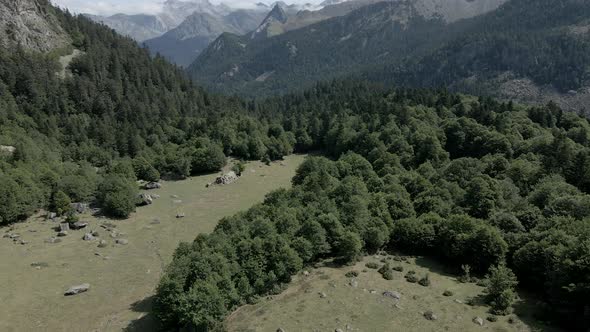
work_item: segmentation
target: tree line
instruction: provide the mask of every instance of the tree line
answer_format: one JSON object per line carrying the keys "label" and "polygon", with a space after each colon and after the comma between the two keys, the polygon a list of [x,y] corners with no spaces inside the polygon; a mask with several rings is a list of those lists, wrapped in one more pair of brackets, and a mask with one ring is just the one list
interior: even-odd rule
{"label": "tree line", "polygon": [[245,212],[222,220],[211,235],[198,235],[194,242],[180,244],[157,289],[155,312],[165,326],[192,326],[202,330],[221,328],[224,317],[237,306],[255,301],[262,296],[279,292],[302,267],[324,259],[333,259],[344,264],[355,260],[361,255],[387,249],[438,257],[458,270],[462,266],[479,275],[489,274],[491,284],[487,298],[496,314],[508,313],[515,299],[514,286],[518,280],[520,287],[534,291],[544,304],[545,315],[571,329],[583,329],[589,326],[588,305],[590,265],[587,244],[590,238],[590,200],[588,182],[590,143],[589,121],[573,113],[564,113],[552,104],[542,107],[525,107],[483,98],[476,98],[428,90],[385,90],[365,84],[340,81],[319,85],[303,93],[252,103],[251,110],[259,115],[274,114],[295,137],[297,151],[322,150],[325,157],[309,157],[297,170],[292,189],[273,192],[264,201]]}

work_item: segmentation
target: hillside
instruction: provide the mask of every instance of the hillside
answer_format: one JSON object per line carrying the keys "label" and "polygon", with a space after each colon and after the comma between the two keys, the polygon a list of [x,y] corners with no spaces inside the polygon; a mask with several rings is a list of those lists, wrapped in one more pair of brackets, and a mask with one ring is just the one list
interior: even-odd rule
{"label": "hillside", "polygon": [[0,0],[0,46],[7,48],[12,48],[20,44],[24,49],[44,52],[65,47],[71,43],[70,37],[66,34],[53,15],[54,9],[44,1],[30,0],[12,1],[14,0]]}
{"label": "hillside", "polygon": [[187,66],[191,64],[201,52],[205,48],[220,35],[225,32],[241,35],[246,33],[255,29],[267,13],[259,10],[236,10],[223,15],[217,15],[199,12],[196,12],[187,17],[179,26],[167,32],[163,35],[159,37],[147,40],[144,43],[150,50],[154,54],[158,53],[172,62],[182,66]]}
{"label": "hillside", "polygon": [[[264,95],[283,92],[308,86],[317,80],[346,76],[356,76],[379,82],[415,86],[447,86],[460,91],[490,94],[505,98],[513,84],[530,82],[523,90],[552,91],[558,98],[584,100],[583,96],[573,96],[576,92],[583,93],[587,87],[588,45],[587,21],[590,4],[574,0],[544,1],[512,0],[495,11],[468,19],[453,20],[491,10],[495,7],[467,7],[461,16],[452,10],[458,2],[449,2],[447,7],[423,6],[427,1],[380,3],[359,9],[343,17],[334,18],[272,38],[249,43],[241,38],[240,43],[245,44],[241,52],[225,52],[224,48],[213,47],[222,43],[230,49],[235,49],[223,35],[192,64],[188,71],[193,79],[219,91],[237,92],[248,95]],[[497,84],[496,79],[513,78]],[[433,8],[438,8],[439,13],[433,15]],[[513,93],[509,97],[519,97]]]}

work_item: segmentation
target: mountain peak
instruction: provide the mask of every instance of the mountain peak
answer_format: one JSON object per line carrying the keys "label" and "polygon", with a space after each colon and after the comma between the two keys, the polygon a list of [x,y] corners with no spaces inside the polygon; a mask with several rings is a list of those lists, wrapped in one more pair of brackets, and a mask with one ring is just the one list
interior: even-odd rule
{"label": "mountain peak", "polygon": [[288,17],[281,4],[277,2],[267,16],[264,21],[268,21],[268,20],[272,19],[279,22],[285,24],[288,18]]}

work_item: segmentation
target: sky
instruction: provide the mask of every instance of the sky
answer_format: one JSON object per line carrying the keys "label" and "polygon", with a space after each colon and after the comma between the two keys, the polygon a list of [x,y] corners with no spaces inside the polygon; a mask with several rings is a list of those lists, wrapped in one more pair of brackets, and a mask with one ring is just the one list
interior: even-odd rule
{"label": "sky", "polygon": [[[154,14],[159,13],[164,0],[50,0],[56,5],[63,8],[68,8],[71,12],[78,13],[87,13],[99,15],[110,15],[118,13],[133,14],[141,13],[150,14]],[[223,2],[231,6],[236,5],[240,7],[244,7],[246,3],[254,3],[259,2],[270,3],[276,0],[209,0],[213,3],[218,3]],[[288,3],[294,3],[317,2],[309,0],[283,0]]]}

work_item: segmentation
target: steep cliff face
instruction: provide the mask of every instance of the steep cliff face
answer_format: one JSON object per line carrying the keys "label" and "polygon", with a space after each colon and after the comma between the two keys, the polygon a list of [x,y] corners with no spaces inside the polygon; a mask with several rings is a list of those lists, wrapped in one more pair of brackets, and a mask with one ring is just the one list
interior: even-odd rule
{"label": "steep cliff face", "polygon": [[66,46],[70,43],[70,39],[68,35],[61,27],[59,23],[53,14],[53,9],[46,0],[0,0],[0,46],[9,47],[19,44],[26,49],[44,52],[54,49]]}

